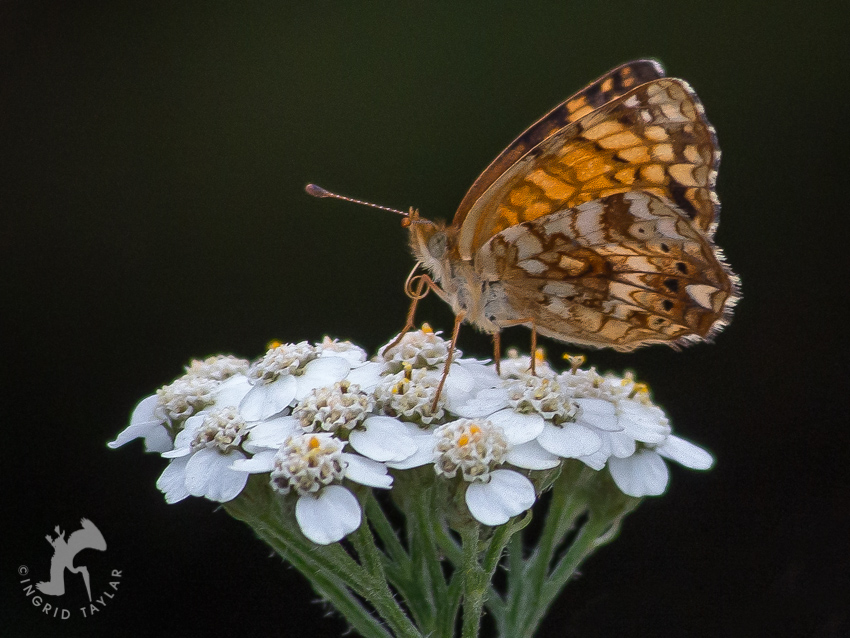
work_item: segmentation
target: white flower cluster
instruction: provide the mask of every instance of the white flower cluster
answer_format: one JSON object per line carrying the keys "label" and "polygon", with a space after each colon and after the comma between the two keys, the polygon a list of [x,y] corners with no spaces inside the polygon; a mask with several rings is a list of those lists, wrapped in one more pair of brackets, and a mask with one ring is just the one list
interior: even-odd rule
{"label": "white flower cluster", "polygon": [[554,468],[565,458],[577,459],[596,470],[607,468],[617,486],[626,494],[638,497],[664,493],[669,479],[664,457],[695,469],[708,469],[714,461],[708,452],[672,434],[665,412],[651,403],[647,389],[628,374],[622,378],[579,367],[582,360],[575,358],[571,369],[558,375],[539,357],[534,375],[530,371],[531,358],[514,355],[502,362],[500,376],[490,362],[455,357],[439,394],[449,344],[426,326],[408,334],[368,362],[364,350],[350,343],[326,339],[321,343],[272,344],[266,354],[253,363],[223,355],[191,363],[183,376],[144,400],[134,410],[130,424],[109,446],[114,448],[141,437],[147,448],[171,460],[156,484],[170,504],[194,495],[225,503],[239,495],[251,474],[268,474],[271,489],[296,499],[295,515],[303,534],[318,544],[334,543],[359,527],[362,515],[358,500],[346,486],[350,482],[390,490],[393,473],[432,464],[436,479],[464,482],[466,506],[473,517],[485,525],[500,525],[531,507],[537,498],[529,473]]}

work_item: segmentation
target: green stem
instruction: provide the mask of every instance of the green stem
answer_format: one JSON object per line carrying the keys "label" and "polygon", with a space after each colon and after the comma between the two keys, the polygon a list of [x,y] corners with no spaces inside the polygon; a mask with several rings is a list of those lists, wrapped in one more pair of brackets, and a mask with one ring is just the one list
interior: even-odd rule
{"label": "green stem", "polygon": [[[519,636],[521,631],[527,624],[539,600],[542,587],[548,576],[550,565],[557,549],[575,521],[586,508],[585,490],[580,487],[584,481],[594,478],[585,472],[585,466],[576,460],[574,463],[565,463],[562,471],[555,484],[540,539],[534,551],[522,564],[522,569],[512,569],[509,573],[505,635],[510,636]],[[517,564],[520,559],[513,559]]]}
{"label": "green stem", "polygon": [[375,544],[374,539],[369,528],[368,521],[364,520],[361,524],[359,528],[352,533],[348,537],[354,548],[361,564],[367,571],[372,578],[385,580],[384,566],[382,554]]}
{"label": "green stem", "polygon": [[430,520],[434,537],[446,559],[456,568],[462,567],[464,555],[462,548],[451,534],[443,518],[441,517],[431,516]]}
{"label": "green stem", "polygon": [[510,520],[502,526],[497,527],[489,543],[482,566],[487,576],[488,580],[491,579],[506,547],[516,533],[525,528],[531,520],[532,514],[529,509],[521,518],[514,518]]}
{"label": "green stem", "polygon": [[284,531],[274,525],[261,524],[257,518],[240,506],[238,499],[223,506],[233,517],[248,524],[261,539],[272,548],[287,562],[295,567],[311,584],[316,592],[331,603],[334,607],[359,634],[366,638],[393,638],[364,606],[339,573],[334,573],[333,564],[326,560],[321,552],[312,553],[303,545],[307,545],[293,533]]}
{"label": "green stem", "polygon": [[526,636],[532,637],[549,608],[568,581],[572,578],[579,566],[599,548],[616,538],[623,519],[640,503],[640,499],[629,499],[620,511],[612,517],[596,512],[591,512],[591,517],[571,544],[569,549],[551,572],[541,591],[539,600],[526,626]]}
{"label": "green stem", "polygon": [[[225,504],[225,508],[231,515],[247,524],[282,557],[304,574],[317,590],[333,604],[360,633],[369,638],[386,638],[388,632],[351,593],[366,599],[386,622],[397,638],[422,638],[420,634],[395,601],[385,580],[358,565],[338,543],[326,546],[317,546],[304,537],[297,529],[291,513],[283,510],[280,499],[267,486],[255,481],[235,500]],[[368,558],[374,570],[375,555]]]}
{"label": "green stem", "polygon": [[504,622],[506,608],[504,599],[492,585],[492,579],[503,555],[506,546],[517,533],[527,526],[531,520],[532,514],[530,510],[521,518],[515,518],[510,520],[502,526],[497,527],[487,547],[482,564],[483,573],[488,585],[488,589],[485,602],[497,625],[501,626]]}
{"label": "green stem", "polygon": [[433,489],[425,487],[415,491],[409,501],[410,509],[406,511],[411,542],[412,548],[411,552],[415,569],[414,574],[415,584],[419,589],[419,603],[427,603],[427,609],[420,613],[422,627],[426,634],[434,632],[440,623],[440,614],[450,612],[446,609],[448,588],[439,558],[441,552],[434,531],[434,518],[440,518],[436,514]]}
{"label": "green stem", "polygon": [[407,552],[399,541],[396,533],[374,495],[370,491],[366,496],[365,507],[368,519],[384,546],[385,550],[389,555],[381,554],[386,578],[404,601],[418,627],[422,630],[434,616],[433,610],[427,605],[426,597],[422,595],[420,579],[414,576],[414,564]]}
{"label": "green stem", "polygon": [[435,635],[443,638],[452,638],[454,634],[457,613],[463,597],[463,580],[458,570],[451,580],[447,592],[445,608],[439,610],[438,623],[438,633]]}
{"label": "green stem", "polygon": [[595,473],[577,461],[568,468],[569,462],[565,463],[564,469],[555,484],[542,535],[537,547],[526,562],[525,575],[532,578],[535,583],[542,583],[557,548],[576,520],[585,509],[587,504],[584,483],[593,479]]}
{"label": "green stem", "polygon": [[378,612],[393,629],[397,636],[422,636],[395,600],[387,582],[383,567],[382,556],[375,543],[367,522],[365,519],[359,528],[350,536],[358,554],[369,576],[368,583],[369,589],[363,594],[375,607]]}
{"label": "green stem", "polygon": [[489,582],[479,564],[478,559],[478,545],[480,529],[478,524],[473,523],[464,527],[461,533],[464,558],[462,571],[463,593],[463,605],[462,638],[477,638],[478,634],[486,589]]}
{"label": "green stem", "polygon": [[382,543],[391,562],[397,565],[401,570],[406,571],[410,569],[410,558],[398,539],[397,533],[385,515],[384,511],[371,490],[366,492],[365,509],[366,515]]}

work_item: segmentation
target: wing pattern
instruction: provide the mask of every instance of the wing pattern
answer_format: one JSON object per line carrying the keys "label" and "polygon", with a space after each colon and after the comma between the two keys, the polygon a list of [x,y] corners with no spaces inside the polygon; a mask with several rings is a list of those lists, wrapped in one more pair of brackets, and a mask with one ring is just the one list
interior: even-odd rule
{"label": "wing pattern", "polygon": [[493,236],[509,227],[587,202],[619,193],[644,191],[674,204],[692,224],[710,239],[715,229],[719,204],[714,192],[719,156],[714,130],[705,119],[703,108],[686,83],[678,79],[664,78],[643,84],[567,125],[538,144],[503,172],[474,204],[462,221],[459,247],[462,258],[468,259]]}
{"label": "wing pattern", "polygon": [[632,192],[611,195],[513,226],[498,233],[479,252],[475,267],[485,281],[500,281],[516,316],[528,318],[541,334],[573,343],[624,350],[655,342],[687,342],[709,338],[724,325],[737,298],[736,282],[718,250],[673,207],[655,194]]}
{"label": "wing pattern", "polygon": [[552,110],[531,126],[496,158],[472,185],[459,206],[453,222],[459,225],[479,198],[504,172],[538,144],[564,127],[608,103],[641,84],[664,77],[664,70],[655,60],[638,60],[621,65],[602,76]]}

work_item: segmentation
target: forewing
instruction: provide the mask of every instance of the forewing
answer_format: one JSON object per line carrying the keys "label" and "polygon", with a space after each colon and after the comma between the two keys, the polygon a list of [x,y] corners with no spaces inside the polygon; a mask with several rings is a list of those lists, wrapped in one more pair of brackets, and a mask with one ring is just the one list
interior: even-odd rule
{"label": "forewing", "polygon": [[514,317],[528,318],[540,333],[570,343],[627,350],[652,343],[679,345],[708,339],[727,323],[737,296],[737,280],[714,245],[673,206],[650,193],[633,192],[609,196],[505,229],[490,240],[478,253],[475,266],[484,280],[500,282]]}
{"label": "forewing", "polygon": [[460,227],[459,247],[461,256],[468,259],[493,236],[511,226],[617,193],[642,191],[658,196],[675,205],[677,210],[710,240],[714,232],[719,206],[714,190],[719,156],[714,130],[706,120],[701,103],[685,82],[671,78],[663,78],[643,84],[560,129],[528,151],[501,174],[477,200],[467,214],[454,220]]}
{"label": "forewing", "polygon": [[660,64],[653,60],[636,60],[617,67],[596,80],[552,110],[531,126],[499,155],[476,180],[463,199],[455,215],[454,222],[459,225],[483,193],[509,168],[541,142],[566,126],[640,85],[664,76],[664,71]]}

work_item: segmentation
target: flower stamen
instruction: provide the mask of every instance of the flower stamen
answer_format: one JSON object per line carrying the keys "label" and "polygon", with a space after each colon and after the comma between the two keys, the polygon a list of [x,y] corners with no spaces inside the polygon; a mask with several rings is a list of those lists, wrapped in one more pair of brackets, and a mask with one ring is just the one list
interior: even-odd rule
{"label": "flower stamen", "polygon": [[502,429],[488,421],[475,421],[468,419],[462,419],[438,427],[434,432],[436,439],[434,458],[436,474],[452,479],[460,469],[465,481],[475,481],[488,482],[491,469],[503,463],[508,450],[508,444]]}
{"label": "flower stamen", "polygon": [[314,494],[323,487],[332,483],[341,481],[345,474],[346,463],[341,456],[344,443],[330,434],[300,434],[289,437],[274,457],[274,466],[270,476],[270,484],[274,490],[285,494],[294,488],[299,495]]}
{"label": "flower stamen", "polygon": [[226,454],[239,446],[246,433],[247,425],[245,421],[234,407],[228,407],[210,411],[206,416],[201,426],[197,431],[190,447],[194,450],[206,448],[217,448],[221,453]]}

